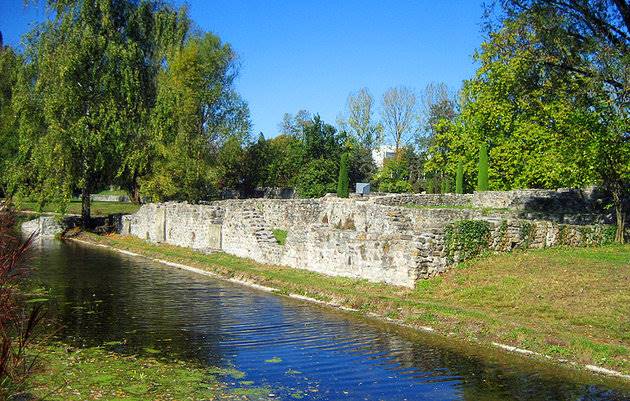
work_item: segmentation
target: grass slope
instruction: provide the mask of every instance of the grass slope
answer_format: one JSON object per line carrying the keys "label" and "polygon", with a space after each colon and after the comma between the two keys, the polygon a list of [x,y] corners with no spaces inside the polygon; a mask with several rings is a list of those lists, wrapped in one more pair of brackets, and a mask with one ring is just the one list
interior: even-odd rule
{"label": "grass slope", "polygon": [[300,294],[395,319],[412,326],[430,326],[442,333],[451,333],[465,339],[481,343],[498,342],[581,363],[594,364],[630,374],[630,245],[613,245],[595,248],[552,248],[486,256],[458,266],[442,276],[419,282],[414,290],[347,278],[331,277],[303,270],[261,264],[222,253],[203,254],[181,247],[150,244],[137,238],[114,235],[105,236],[83,233],[81,239],[104,244],[149,256],[189,265],[221,274],[276,288],[281,292]]}

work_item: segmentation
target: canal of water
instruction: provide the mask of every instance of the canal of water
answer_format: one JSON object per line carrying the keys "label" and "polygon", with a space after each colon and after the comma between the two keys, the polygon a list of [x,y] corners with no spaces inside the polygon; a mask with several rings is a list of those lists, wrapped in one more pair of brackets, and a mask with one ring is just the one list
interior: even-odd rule
{"label": "canal of water", "polygon": [[50,290],[51,312],[61,326],[58,335],[63,341],[79,346],[96,346],[123,343],[113,348],[120,352],[147,353],[159,357],[192,360],[210,366],[233,367],[245,373],[245,377],[239,380],[226,378],[232,387],[270,386],[276,399],[336,400],[630,400],[630,390],[600,377],[547,366],[504,354],[452,346],[436,336],[415,334],[332,310],[169,267],[142,258],[124,255],[109,250],[56,241],[45,241],[36,250],[34,278]]}

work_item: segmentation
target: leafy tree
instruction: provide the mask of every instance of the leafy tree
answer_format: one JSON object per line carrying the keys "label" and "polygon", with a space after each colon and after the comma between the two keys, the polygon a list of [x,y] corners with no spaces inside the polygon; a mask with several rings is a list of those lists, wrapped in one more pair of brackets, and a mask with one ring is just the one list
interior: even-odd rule
{"label": "leafy tree", "polygon": [[484,191],[488,190],[488,155],[487,146],[484,142],[480,147],[479,152],[478,178],[477,183],[477,191]]}
{"label": "leafy tree", "polygon": [[628,89],[628,78],[630,74],[630,5],[624,0],[503,0],[501,28],[504,35],[515,34],[520,40],[517,45],[520,53],[528,55],[530,61],[546,71],[547,78],[570,86],[571,98],[568,107],[562,110],[561,119],[557,121],[558,147],[567,160],[576,164],[580,170],[592,174],[583,181],[597,181],[610,191],[613,198],[617,223],[616,241],[623,242],[626,214],[621,200],[628,195],[627,190],[630,179],[630,143],[628,135],[630,96]]}
{"label": "leafy tree", "polygon": [[348,158],[349,158],[348,153],[343,153],[341,157],[338,179],[337,190],[337,197],[348,198],[349,196],[349,187],[350,181],[349,183],[348,163],[349,165]]}
{"label": "leafy tree", "polygon": [[299,137],[302,133],[305,127],[311,123],[312,117],[310,112],[306,110],[299,110],[294,116],[290,113],[285,113],[282,121],[279,126],[281,134],[291,136]]}
{"label": "leafy tree", "polygon": [[416,122],[417,118],[416,111],[416,97],[412,90],[406,87],[402,86],[388,89],[383,95],[381,108],[382,120],[385,130],[389,135],[395,147],[396,153],[406,143],[410,135],[416,131]]}
{"label": "leafy tree", "polygon": [[311,121],[302,128],[301,138],[303,142],[304,150],[304,157],[310,160],[323,158],[330,159],[339,160],[342,146],[345,142],[345,135],[342,133],[338,133],[334,126],[326,123],[321,119],[319,115],[315,115]]}
{"label": "leafy tree", "polygon": [[6,192],[6,182],[10,163],[14,160],[17,153],[19,144],[17,132],[17,120],[15,115],[13,95],[18,76],[19,69],[21,65],[21,60],[11,47],[7,46],[3,46],[0,33],[0,78],[0,119],[0,142],[2,145],[0,148],[0,197]]}
{"label": "leafy tree", "polygon": [[349,138],[345,146],[348,150],[349,164],[349,182],[352,189],[357,182],[370,182],[371,179],[376,170],[376,166],[373,159],[371,151],[367,148]]}
{"label": "leafy tree", "polygon": [[347,99],[345,117],[342,117],[337,121],[341,131],[347,132],[357,140],[360,145],[371,151],[382,143],[383,126],[378,122],[374,121],[374,100],[367,88],[361,88],[358,92],[350,94]]}
{"label": "leafy tree", "polygon": [[[150,55],[144,53],[153,37],[150,33],[156,20],[155,15],[162,9],[157,3],[113,2],[103,0],[91,1],[71,1],[49,1],[49,7],[53,10],[54,18],[43,23],[27,37],[25,52],[28,65],[21,83],[18,110],[22,117],[19,131],[26,161],[33,171],[27,176],[29,189],[40,194],[43,200],[54,199],[66,204],[74,189],[79,188],[83,199],[82,216],[84,224],[90,224],[90,196],[99,184],[111,182],[117,174],[129,137],[149,106],[144,95],[151,77]],[[42,114],[41,120],[29,122],[27,114],[35,110]]]}
{"label": "leafy tree", "polygon": [[194,202],[216,196],[217,186],[238,187],[241,182],[241,167],[246,157],[241,146],[248,136],[249,122],[247,105],[235,93],[232,85],[236,75],[234,54],[231,47],[212,34],[190,37],[182,47],[173,51],[167,59],[167,67],[158,74],[158,91],[156,103],[151,115],[151,144],[153,151],[148,168],[139,179],[143,194],[154,200],[177,199]]}
{"label": "leafy tree", "polygon": [[381,170],[376,173],[374,177],[374,181],[378,190],[382,192],[400,193],[412,191],[412,186],[409,181],[409,163],[405,151],[401,151],[398,157],[385,160],[384,164]]}
{"label": "leafy tree", "polygon": [[294,185],[295,178],[304,166],[304,149],[300,140],[293,136],[284,135],[280,135],[269,140],[269,158],[267,178],[265,185],[271,187],[288,187]]}
{"label": "leafy tree", "polygon": [[337,184],[335,178],[338,172],[338,164],[332,160],[320,158],[312,160],[305,165],[294,180],[296,191],[301,197],[310,198],[320,197],[326,194],[335,192]]}
{"label": "leafy tree", "polygon": [[420,96],[420,108],[421,126],[417,133],[421,135],[416,138],[416,144],[423,152],[433,145],[433,141],[440,129],[440,126],[444,121],[453,122],[457,114],[456,108],[457,104],[455,99],[451,92],[445,83],[438,83],[430,82],[425,88]]}

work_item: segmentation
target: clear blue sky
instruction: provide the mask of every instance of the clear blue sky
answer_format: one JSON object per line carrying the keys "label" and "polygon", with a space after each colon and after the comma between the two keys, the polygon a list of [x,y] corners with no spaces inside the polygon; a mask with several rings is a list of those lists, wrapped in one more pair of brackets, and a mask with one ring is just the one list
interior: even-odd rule
{"label": "clear blue sky", "polygon": [[[482,0],[318,0],[188,0],[191,17],[201,29],[213,32],[232,45],[239,55],[241,67],[237,88],[250,107],[254,134],[263,131],[267,137],[276,135],[283,113],[304,109],[320,114],[325,121],[332,123],[343,109],[348,93],[365,86],[378,98],[390,86],[404,85],[419,89],[432,81],[444,81],[452,88],[459,88],[462,80],[471,77],[475,69],[471,56],[482,40],[480,29]],[[45,18],[40,6],[24,7],[23,0],[0,0],[0,27],[6,44],[18,45],[22,34],[28,31],[33,21]]]}

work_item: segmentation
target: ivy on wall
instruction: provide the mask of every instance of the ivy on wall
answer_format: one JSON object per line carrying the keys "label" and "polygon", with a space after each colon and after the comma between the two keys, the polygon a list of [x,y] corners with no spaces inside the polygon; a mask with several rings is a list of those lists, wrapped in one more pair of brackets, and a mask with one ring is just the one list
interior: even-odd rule
{"label": "ivy on wall", "polygon": [[447,226],[445,230],[445,249],[448,265],[458,261],[462,261],[473,257],[488,249],[490,238],[490,223],[485,221],[477,220],[459,220]]}

